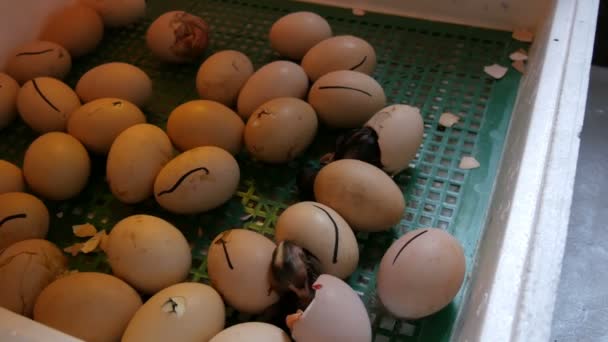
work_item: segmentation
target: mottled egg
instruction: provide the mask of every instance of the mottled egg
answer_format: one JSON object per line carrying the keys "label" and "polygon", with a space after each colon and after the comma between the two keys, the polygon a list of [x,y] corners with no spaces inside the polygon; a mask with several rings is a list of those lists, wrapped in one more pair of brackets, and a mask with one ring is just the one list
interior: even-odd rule
{"label": "mottled egg", "polygon": [[376,54],[374,48],[366,41],[358,37],[347,35],[343,35],[326,39],[322,41],[310,48],[302,60],[301,64],[309,77],[313,82],[329,72],[341,70],[349,70],[361,72],[370,75],[374,72],[376,65]]}
{"label": "mottled egg", "polygon": [[208,250],[207,269],[212,286],[220,293],[228,304],[241,312],[253,314],[260,313],[279,299],[278,295],[270,287],[270,265],[275,244],[270,240],[262,235],[249,230],[241,229],[232,229],[223,232],[214,239]]}
{"label": "mottled egg", "polygon": [[283,330],[271,324],[259,322],[247,322],[234,325],[222,331],[213,337],[209,342],[290,342],[291,340]]}
{"label": "mottled egg", "polygon": [[146,43],[151,52],[160,59],[167,62],[181,63],[194,61],[202,55],[209,42],[209,26],[202,18],[183,11],[172,11],[163,14],[155,20],[149,27],[146,34]]}
{"label": "mottled egg", "polygon": [[19,91],[19,85],[13,78],[6,74],[0,72],[0,130],[1,130],[10,124],[14,120],[17,115],[17,106],[16,108],[17,95]]}
{"label": "mottled egg", "polygon": [[67,126],[68,133],[75,137],[85,145],[90,151],[100,154],[107,154],[113,142],[118,135],[126,129],[134,125],[146,122],[146,118],[139,108],[128,101],[115,98],[102,98],[86,103],[71,114]]}
{"label": "mottled egg", "polygon": [[45,238],[48,231],[50,218],[48,210],[43,202],[34,196],[21,192],[10,192],[8,193],[0,194],[0,251],[12,244],[23,240],[39,238]]}
{"label": "mottled egg", "polygon": [[61,81],[50,77],[38,77],[26,82],[19,91],[17,98],[17,107],[20,115],[24,122],[34,130],[40,133],[44,133],[54,131],[65,131],[70,114],[81,105],[79,98],[73,90],[67,85]]}
{"label": "mottled egg", "polygon": [[152,95],[152,83],[146,72],[135,66],[127,63],[115,62],[100,65],[93,68],[86,72],[79,80],[75,88],[76,92],[83,102],[89,102],[96,99],[110,97],[123,99],[131,102],[141,108],[146,104]]}
{"label": "mottled egg", "polygon": [[289,97],[304,98],[308,90],[308,79],[303,69],[298,65],[294,63],[286,61],[275,61],[264,66],[254,73],[247,81],[241,90],[238,97],[237,104],[238,113],[245,119],[249,118],[255,109],[264,103],[272,99],[282,97]]}
{"label": "mottled egg", "polygon": [[241,89],[247,80],[254,72],[254,68],[249,58],[244,54],[238,51],[230,50],[225,50],[216,53],[207,58],[201,66],[198,71],[196,79],[196,87],[199,94],[202,99],[215,101],[231,107],[235,104],[239,93]]}
{"label": "mottled egg", "polygon": [[117,27],[126,26],[137,21],[145,15],[146,9],[146,0],[82,0],[88,5],[95,9],[102,18],[105,25],[109,27]]}
{"label": "mottled egg", "polygon": [[451,235],[442,229],[432,228],[421,228],[409,232],[393,243],[383,256],[377,276],[377,286],[379,297],[386,308],[397,317],[411,319],[417,319],[433,314],[448,305],[456,295],[463,283],[466,266],[465,257],[460,243]]}
{"label": "mottled egg", "polygon": [[288,14],[278,19],[272,26],[269,34],[269,38],[272,48],[281,55],[290,59],[299,60],[314,46],[318,43],[332,36],[332,30],[328,22],[322,17],[315,13],[303,11]]}
{"label": "mottled egg", "polygon": [[316,133],[318,125],[316,111],[306,102],[297,98],[282,97],[271,100],[263,104],[249,117],[244,133],[244,138],[246,146],[251,155],[258,160],[270,163],[281,163],[290,161],[301,154],[312,142]]}
{"label": "mottled egg", "polygon": [[230,153],[218,147],[212,146],[203,146],[186,151],[176,157],[164,166],[159,173],[154,183],[154,192],[157,202],[164,208],[174,213],[189,214],[204,212],[216,208],[230,199],[236,192],[240,178],[240,171],[237,161]]}
{"label": "mottled egg", "polygon": [[21,169],[17,166],[5,160],[0,160],[0,194],[11,192],[23,192],[25,188],[25,185]]}
{"label": "mottled egg", "polygon": [[356,71],[342,70],[328,73],[317,80],[313,85],[308,96],[308,102],[313,106],[322,122],[331,127],[342,128],[353,128],[360,127],[376,113],[386,105],[386,97],[384,91],[379,83],[371,77],[367,75]]}
{"label": "mottled egg", "polygon": [[85,187],[89,178],[91,167],[91,162],[85,147],[75,138],[65,133],[57,132],[51,132],[43,135],[34,140],[25,152],[23,167],[23,174],[28,185],[35,193],[52,200],[66,200],[78,195]]}
{"label": "mottled egg", "polygon": [[21,84],[36,77],[46,76],[59,79],[63,79],[69,72],[71,68],[71,57],[68,51],[64,48],[56,43],[45,41],[33,41],[20,46],[13,52],[6,65],[6,72]]}
{"label": "mottled egg", "polygon": [[241,150],[243,137],[243,131],[245,126],[242,120],[233,110],[218,102],[206,100],[193,100],[180,105],[171,112],[167,122],[167,133],[173,143],[179,150],[184,151],[197,147],[204,146],[216,146],[224,149],[232,154],[236,154]]}

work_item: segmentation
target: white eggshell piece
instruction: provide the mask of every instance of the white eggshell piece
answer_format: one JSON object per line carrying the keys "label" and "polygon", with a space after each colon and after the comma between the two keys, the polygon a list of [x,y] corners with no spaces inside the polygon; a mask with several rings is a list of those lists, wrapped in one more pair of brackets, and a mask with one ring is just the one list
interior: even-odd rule
{"label": "white eggshell piece", "polygon": [[459,168],[462,169],[473,169],[478,168],[480,167],[480,163],[473,157],[469,156],[463,156],[459,164]]}
{"label": "white eggshell piece", "polygon": [[505,67],[497,64],[492,64],[494,65],[486,66],[484,68],[484,72],[492,77],[496,79],[500,79],[505,76],[505,75],[508,70],[509,69]]}
{"label": "white eggshell piece", "polygon": [[527,60],[528,58],[528,56],[525,50],[521,49],[518,50],[510,54],[509,57],[512,61]]}
{"label": "white eggshell piece", "polygon": [[455,124],[460,120],[460,117],[454,114],[449,112],[444,112],[446,113],[442,113],[439,120],[439,124],[444,127],[451,127]]}
{"label": "white eggshell piece", "polygon": [[516,60],[518,61],[513,61],[512,64],[511,64],[514,69],[523,74],[525,74],[525,65],[523,61],[521,60]]}

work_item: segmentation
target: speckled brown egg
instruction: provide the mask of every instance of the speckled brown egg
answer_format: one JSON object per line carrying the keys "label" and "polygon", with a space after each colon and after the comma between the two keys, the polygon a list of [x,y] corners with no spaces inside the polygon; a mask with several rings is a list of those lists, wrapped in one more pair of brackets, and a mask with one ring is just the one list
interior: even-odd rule
{"label": "speckled brown egg", "polygon": [[0,194],[11,192],[23,192],[25,187],[22,170],[17,166],[5,160],[0,160]]}
{"label": "speckled brown egg", "polygon": [[374,48],[366,41],[360,38],[349,35],[343,35],[326,39],[311,47],[304,57],[301,64],[307,74],[313,82],[329,72],[341,70],[349,70],[361,72],[371,76],[374,71],[376,66],[376,54]]}
{"label": "speckled brown egg", "polygon": [[409,232],[393,243],[382,259],[377,277],[377,285],[379,297],[386,308],[397,317],[411,319],[417,319],[433,314],[448,305],[456,295],[463,283],[466,266],[465,257],[460,243],[451,235],[442,229],[432,228],[421,228]]}
{"label": "speckled brown egg", "polygon": [[320,120],[330,127],[343,128],[354,128],[359,127],[369,120],[372,116],[386,105],[386,97],[384,91],[378,82],[371,77],[360,72],[346,70],[329,72],[317,80],[312,86],[308,97],[308,101],[316,111]]}
{"label": "speckled brown egg", "polygon": [[244,133],[245,144],[249,152],[255,159],[270,163],[281,163],[291,161],[302,153],[312,142],[316,134],[318,123],[316,114],[313,108],[306,102],[297,98],[282,97],[270,100],[255,110],[248,120]]}
{"label": "speckled brown egg", "polygon": [[8,75],[4,73],[0,72],[0,130],[1,130],[10,124],[14,120],[17,115],[17,106],[16,108],[17,95],[19,91],[19,85],[13,78]]}
{"label": "speckled brown egg", "polygon": [[56,43],[45,41],[34,41],[22,45],[13,51],[6,65],[6,72],[21,84],[36,77],[46,76],[61,79],[65,78],[71,68],[71,57],[68,51],[64,48]]}
{"label": "speckled brown egg", "polygon": [[225,50],[216,53],[207,58],[201,66],[198,71],[196,79],[196,87],[199,94],[202,99],[215,101],[231,107],[235,104],[239,93],[241,89],[247,80],[254,72],[254,68],[249,58],[241,52],[232,50]]}
{"label": "speckled brown egg", "polygon": [[167,62],[180,63],[190,62],[195,60],[201,56],[209,43],[209,26],[202,18],[183,11],[172,11],[163,14],[156,19],[149,27],[146,33],[146,43],[151,52],[160,59]]}
{"label": "speckled brown egg", "polygon": [[245,125],[242,120],[234,111],[222,104],[214,101],[204,100],[193,100],[180,105],[171,112],[167,122],[167,133],[175,146],[182,151],[202,146],[216,146],[224,149],[232,154],[236,154],[241,150],[243,137],[243,132]]}
{"label": "speckled brown egg", "polygon": [[23,240],[41,238],[45,238],[48,231],[50,218],[48,210],[43,202],[34,196],[23,192],[10,192],[8,193],[0,194],[0,251],[12,244]]}
{"label": "speckled brown egg", "polygon": [[278,19],[272,26],[269,34],[269,38],[272,48],[281,55],[290,59],[299,60],[314,46],[318,43],[332,36],[332,30],[328,22],[322,17],[316,13],[303,11],[288,14]]}
{"label": "speckled brown egg", "polygon": [[40,133],[56,131],[65,131],[70,114],[81,105],[79,98],[73,90],[67,85],[61,81],[50,77],[38,77],[26,82],[19,91],[17,99],[17,107],[20,115],[24,122],[34,130]]}

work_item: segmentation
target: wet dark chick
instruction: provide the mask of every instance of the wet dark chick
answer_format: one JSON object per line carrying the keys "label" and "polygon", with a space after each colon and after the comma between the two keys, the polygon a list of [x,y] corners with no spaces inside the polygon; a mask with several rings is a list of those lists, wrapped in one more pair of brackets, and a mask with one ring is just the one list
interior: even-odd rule
{"label": "wet dark chick", "polygon": [[362,128],[352,130],[338,137],[336,141],[336,149],[334,155],[333,160],[348,159],[357,159],[368,163],[378,167],[382,168],[380,148],[378,142],[378,135],[374,129],[370,127],[364,127]]}

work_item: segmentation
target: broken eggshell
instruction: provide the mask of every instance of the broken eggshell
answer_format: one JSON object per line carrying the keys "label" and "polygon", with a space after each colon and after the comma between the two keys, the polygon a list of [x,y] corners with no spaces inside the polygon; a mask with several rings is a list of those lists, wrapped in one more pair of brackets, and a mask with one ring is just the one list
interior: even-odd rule
{"label": "broken eggshell", "polygon": [[299,342],[370,342],[372,338],[372,332],[370,320],[366,309],[358,294],[345,282],[334,276],[322,274],[313,285],[315,292],[315,297],[303,313],[297,315],[291,329],[292,337]]}
{"label": "broken eggshell", "polygon": [[183,11],[171,11],[163,14],[154,21],[149,27],[146,34],[146,42],[149,49],[160,59],[167,62],[179,63],[192,62],[201,56],[208,45],[209,41],[209,26],[202,18]]}
{"label": "broken eggshell", "polygon": [[148,342],[177,341],[189,342],[208,341],[225,327],[225,307],[220,295],[210,286],[201,283],[187,282],[173,285],[162,290],[147,300],[145,304],[139,308],[129,323],[122,338],[122,342],[135,342],[144,341]]}

